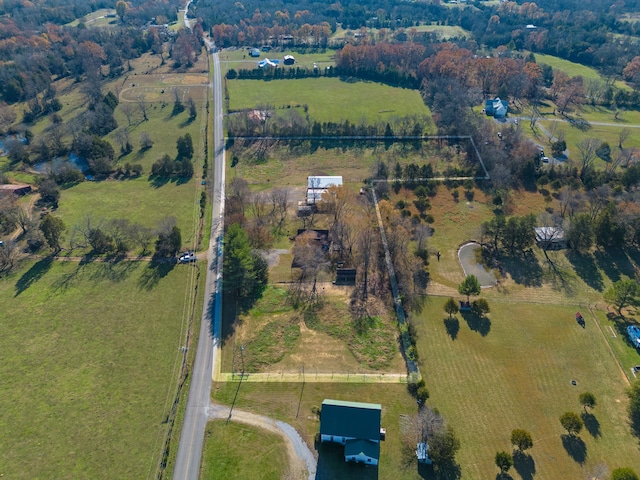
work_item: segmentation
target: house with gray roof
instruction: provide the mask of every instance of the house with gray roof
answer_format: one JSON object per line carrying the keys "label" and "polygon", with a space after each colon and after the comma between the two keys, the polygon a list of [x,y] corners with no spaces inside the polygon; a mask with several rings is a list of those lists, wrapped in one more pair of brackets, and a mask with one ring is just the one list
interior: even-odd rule
{"label": "house with gray roof", "polygon": [[321,442],[332,442],[344,445],[345,461],[350,461],[372,465],[378,465],[380,453],[381,428],[381,404],[376,404],[325,399],[322,404],[320,420],[320,436]]}

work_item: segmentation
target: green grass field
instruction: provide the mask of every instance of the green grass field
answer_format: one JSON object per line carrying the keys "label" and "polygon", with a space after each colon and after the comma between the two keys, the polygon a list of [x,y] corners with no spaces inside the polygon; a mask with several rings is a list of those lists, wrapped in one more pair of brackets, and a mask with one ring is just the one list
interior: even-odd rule
{"label": "green grass field", "polygon": [[347,82],[337,78],[321,78],[264,81],[260,80],[228,80],[227,84],[231,100],[230,110],[252,109],[262,105],[271,105],[277,108],[283,107],[308,105],[308,112],[311,119],[321,122],[347,120],[357,123],[364,120],[370,123],[396,117],[411,115],[430,116],[430,111],[424,104],[418,91],[392,87],[373,82],[359,81]]}
{"label": "green grass field", "polygon": [[[87,27],[106,27],[114,23],[118,22],[117,18],[115,17],[116,13],[116,9],[102,8],[84,16],[82,19]],[[81,21],[75,20],[65,25],[71,27],[77,27]],[[108,15],[113,15],[113,17],[108,17]]]}
{"label": "green grass field", "polygon": [[185,311],[197,267],[187,268],[163,266],[153,269],[146,262],[99,263],[53,262],[44,259],[29,262],[0,281],[0,309],[4,321],[0,325],[0,335],[3,340],[0,352],[0,375],[3,379],[4,392],[0,399],[0,447],[3,452],[0,473],[6,478],[24,479],[41,478],[143,478],[156,472],[167,426],[165,421],[174,392],[187,322]]}
{"label": "green grass field", "polygon": [[200,477],[201,480],[213,480],[229,478],[246,479],[281,480],[287,469],[288,461],[285,442],[280,436],[255,427],[233,422],[227,423],[221,420],[209,422],[206,429]]}
{"label": "green grass field", "polygon": [[[169,216],[175,217],[182,232],[184,245],[194,246],[196,226],[199,215],[198,201],[201,189],[201,167],[204,155],[204,134],[206,123],[206,112],[204,104],[200,105],[199,114],[194,122],[188,123],[188,111],[172,118],[171,113],[172,103],[163,109],[160,103],[152,103],[148,121],[142,122],[137,111],[131,126],[127,127],[127,120],[120,110],[116,109],[116,117],[120,125],[128,129],[134,151],[117,159],[117,165],[122,166],[126,163],[142,165],[144,173],[138,178],[92,182],[84,182],[62,191],[58,213],[70,230],[89,214],[96,221],[125,218],[154,229],[160,220]],[[176,139],[188,133],[193,137],[195,176],[187,181],[169,181],[151,182],[149,178],[152,164],[166,153],[173,157],[176,153]],[[146,151],[139,150],[139,139],[142,132],[148,133],[155,144]],[[113,143],[117,154],[119,149],[112,133],[108,137]]]}
{"label": "green grass field", "polygon": [[196,221],[199,216],[199,208],[196,204],[196,187],[194,179],[182,185],[169,184],[155,189],[145,176],[137,179],[122,181],[85,182],[62,191],[60,206],[55,215],[60,216],[68,227],[67,240],[74,226],[82,224],[88,214],[95,221],[125,218],[151,228],[156,228],[159,221],[168,216],[175,217],[182,234],[183,246],[194,246]]}
{"label": "green grass field", "polygon": [[[593,68],[554,56],[538,53],[534,53],[537,64],[546,64],[550,66],[554,69],[560,70],[572,77],[575,76],[581,76],[585,79],[598,79],[603,80],[602,76]],[[630,90],[630,87],[624,82],[615,80],[614,85],[619,88]]]}
{"label": "green grass field", "polygon": [[[534,462],[534,469],[523,467],[522,478],[568,478],[580,478],[583,467],[589,467],[603,460],[612,468],[627,465],[640,470],[640,459],[628,427],[626,414],[625,379],[607,346],[602,334],[588,314],[585,330],[576,324],[573,315],[581,307],[570,305],[539,305],[490,300],[491,310],[489,325],[480,326],[473,322],[468,324],[459,314],[458,321],[445,326],[444,298],[431,297],[425,309],[416,320],[419,333],[418,347],[423,360],[422,371],[431,395],[429,403],[439,409],[461,436],[462,447],[459,457],[464,478],[492,478],[495,473],[494,455],[497,450],[510,450],[509,438],[512,428],[523,428],[531,432],[535,445],[530,452]],[[568,452],[563,446],[561,435],[563,431],[558,419],[565,411],[581,412],[578,395],[585,391],[594,393],[598,402],[588,427],[579,435],[584,443]],[[577,380],[577,386],[571,385],[571,380]]]}

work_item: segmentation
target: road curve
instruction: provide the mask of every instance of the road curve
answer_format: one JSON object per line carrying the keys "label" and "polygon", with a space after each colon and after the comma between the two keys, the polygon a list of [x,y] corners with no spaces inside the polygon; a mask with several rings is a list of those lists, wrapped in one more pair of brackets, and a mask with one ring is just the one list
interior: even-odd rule
{"label": "road curve", "polygon": [[223,255],[222,254],[224,195],[224,144],[222,122],[222,88],[219,58],[217,53],[213,53],[214,75],[211,81],[214,97],[214,172],[212,224],[209,247],[207,253],[207,268],[204,301],[199,339],[192,374],[186,409],[173,475],[175,480],[198,480],[200,465],[205,429],[208,417],[208,410],[212,378],[216,369],[220,336],[221,296]]}

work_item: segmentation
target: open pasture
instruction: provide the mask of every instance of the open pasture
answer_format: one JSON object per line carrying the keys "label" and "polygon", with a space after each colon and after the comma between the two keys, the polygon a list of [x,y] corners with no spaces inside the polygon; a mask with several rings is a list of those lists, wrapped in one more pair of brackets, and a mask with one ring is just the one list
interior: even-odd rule
{"label": "open pasture", "polygon": [[252,109],[265,105],[288,108],[307,105],[308,113],[312,120],[323,122],[346,120],[357,123],[364,121],[370,123],[397,117],[416,115],[430,117],[430,111],[421,98],[417,90],[398,88],[372,82],[343,80],[339,78],[320,77],[320,78],[291,79],[266,81],[262,80],[227,80],[230,99],[229,109],[233,111]]}
{"label": "open pasture", "polygon": [[1,471],[5,478],[21,479],[48,478],[70,479],[75,478],[143,478],[156,471],[167,427],[165,422],[174,393],[188,319],[185,315],[189,302],[184,290],[196,271],[191,268],[173,268],[168,265],[151,266],[148,262],[93,263],[59,262],[44,258],[27,262],[8,276],[0,279],[0,334],[3,344],[0,354],[0,375],[3,380],[3,393],[0,397],[0,446],[3,452]]}
{"label": "open pasture", "polygon": [[161,73],[160,74],[136,75],[130,75],[123,81],[120,93],[120,100],[127,102],[138,102],[142,94],[145,102],[156,103],[163,102],[172,104],[174,101],[174,96],[173,92],[176,88],[180,94],[182,102],[191,96],[194,101],[201,103],[207,100],[208,78],[206,74],[188,73],[179,73],[175,74]]}

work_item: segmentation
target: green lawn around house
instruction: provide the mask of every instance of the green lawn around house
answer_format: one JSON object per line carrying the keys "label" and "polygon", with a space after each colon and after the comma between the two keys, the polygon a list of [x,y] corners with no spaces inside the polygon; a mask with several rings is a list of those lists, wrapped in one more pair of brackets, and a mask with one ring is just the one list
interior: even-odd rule
{"label": "green lawn around house", "polygon": [[200,480],[232,479],[230,478],[245,479],[280,480],[287,471],[288,459],[286,442],[277,434],[244,424],[232,422],[228,423],[222,420],[210,421],[206,428],[200,476]]}
{"label": "green lawn around house", "polygon": [[0,352],[0,373],[4,386],[0,401],[0,444],[3,454],[0,472],[6,479],[67,478],[142,478],[156,473],[168,425],[166,420],[175,392],[191,300],[198,267],[161,265],[153,267],[147,262],[94,263],[58,262],[44,259],[26,262],[8,276],[0,279],[0,336],[3,340]]}

